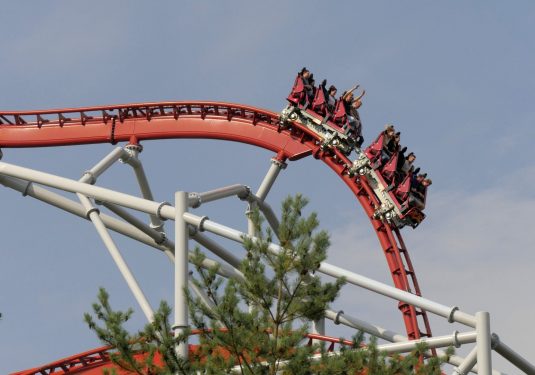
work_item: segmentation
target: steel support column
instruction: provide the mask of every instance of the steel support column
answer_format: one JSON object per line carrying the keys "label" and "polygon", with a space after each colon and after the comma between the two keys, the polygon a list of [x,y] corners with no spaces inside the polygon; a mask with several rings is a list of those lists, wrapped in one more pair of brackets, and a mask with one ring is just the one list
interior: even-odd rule
{"label": "steel support column", "polygon": [[[174,279],[175,309],[175,322],[173,328],[177,337],[183,334],[188,327],[188,309],[185,291],[188,286],[188,278],[189,274],[188,265],[188,255],[189,233],[188,226],[183,217],[188,208],[188,193],[181,191],[175,193],[175,207],[176,211],[175,222],[175,256]],[[186,337],[184,342],[180,343],[176,348],[177,355],[183,358],[188,358],[188,341]]]}
{"label": "steel support column", "polygon": [[271,161],[271,165],[258,190],[256,195],[262,202],[266,198],[278,175],[282,169],[286,168],[287,164],[278,160],[274,157]]}
{"label": "steel support column", "polygon": [[477,344],[477,362],[480,375],[491,375],[492,368],[491,365],[491,343],[490,320],[490,316],[488,312],[478,312],[475,314],[476,320]]}

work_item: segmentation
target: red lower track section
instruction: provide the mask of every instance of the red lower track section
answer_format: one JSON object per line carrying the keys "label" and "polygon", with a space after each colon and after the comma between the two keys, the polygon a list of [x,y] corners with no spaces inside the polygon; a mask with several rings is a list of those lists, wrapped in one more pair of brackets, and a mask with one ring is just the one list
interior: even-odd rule
{"label": "red lower track section", "polygon": [[[202,138],[228,140],[249,144],[276,152],[279,160],[296,160],[310,155],[324,162],[342,179],[355,195],[373,226],[384,253],[395,287],[421,296],[417,280],[409,255],[398,229],[373,218],[373,214],[379,203],[364,177],[350,177],[346,172],[351,162],[337,150],[321,150],[319,140],[316,134],[297,123],[289,127],[280,127],[278,114],[265,110],[237,104],[214,102],[162,102],[40,111],[20,112],[0,112],[0,148],[21,147],[45,147],[67,145],[126,142],[137,143],[144,140],[178,138]],[[406,303],[400,303],[399,308],[403,317],[408,337],[413,340],[424,336],[432,336],[426,312]]]}
{"label": "red lower track section", "polygon": [[[60,360],[41,367],[34,368],[10,374],[11,375],[46,375],[73,374],[96,375],[102,375],[104,369],[110,369],[115,368],[110,359],[110,355],[111,347],[101,347]],[[338,338],[331,337],[314,334],[309,334],[305,337],[308,338],[308,345],[312,345],[315,340],[324,342],[328,352],[334,351],[336,347],[347,346],[351,346],[353,342],[346,340],[342,341]],[[199,347],[195,345],[189,345],[189,354],[195,354]],[[161,358],[158,353],[155,356],[155,363],[161,366]],[[221,351],[217,354],[228,356],[228,352]],[[199,334],[199,330],[194,330],[192,334]],[[137,359],[142,359],[144,354],[140,354]],[[125,375],[128,372],[118,372]]]}

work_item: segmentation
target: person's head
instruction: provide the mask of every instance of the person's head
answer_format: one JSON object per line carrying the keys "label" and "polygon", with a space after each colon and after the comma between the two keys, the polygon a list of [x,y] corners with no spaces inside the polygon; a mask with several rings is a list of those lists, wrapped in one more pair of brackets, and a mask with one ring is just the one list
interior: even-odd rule
{"label": "person's head", "polygon": [[412,164],[416,159],[416,157],[414,153],[412,152],[408,154],[406,158],[407,161]]}
{"label": "person's head", "polygon": [[309,70],[305,67],[304,66],[300,72],[300,74],[303,78],[307,78],[311,75],[310,74]]}
{"label": "person's head", "polygon": [[387,136],[392,137],[393,137],[395,133],[395,129],[393,125],[389,124],[385,126],[385,132]]}
{"label": "person's head", "polygon": [[400,132],[396,132],[394,136],[394,139],[398,144],[400,140]]}
{"label": "person's head", "polygon": [[427,187],[428,185],[429,187],[432,183],[432,180],[431,179],[427,179],[427,178],[423,180],[422,184]]}
{"label": "person's head", "polygon": [[424,174],[418,174],[416,178],[417,181],[421,183],[422,183],[424,179],[425,179]]}
{"label": "person's head", "polygon": [[333,85],[331,85],[328,90],[328,93],[329,95],[334,97],[335,96],[337,92],[337,88]]}

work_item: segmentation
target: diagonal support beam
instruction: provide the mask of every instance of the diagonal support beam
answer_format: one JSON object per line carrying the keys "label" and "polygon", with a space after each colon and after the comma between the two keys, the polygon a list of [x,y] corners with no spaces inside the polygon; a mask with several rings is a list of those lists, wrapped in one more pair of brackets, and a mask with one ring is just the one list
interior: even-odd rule
{"label": "diagonal support beam", "polygon": [[[86,215],[94,225],[96,230],[115,263],[146,317],[149,322],[152,322],[154,318],[154,312],[140,286],[127,264],[109,233],[100,216],[100,212],[84,194],[76,193],[83,207],[86,211]],[[103,159],[89,171],[85,173],[79,181],[83,183],[95,183],[97,176],[101,174],[117,161],[121,154],[120,150],[116,149]]]}

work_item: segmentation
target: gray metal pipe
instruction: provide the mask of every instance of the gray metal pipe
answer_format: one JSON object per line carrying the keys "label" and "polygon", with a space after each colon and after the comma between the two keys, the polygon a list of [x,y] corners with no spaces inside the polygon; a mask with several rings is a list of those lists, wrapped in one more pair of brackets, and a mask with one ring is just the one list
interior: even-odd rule
{"label": "gray metal pipe", "polygon": [[535,367],[529,362],[500,340],[497,336],[493,335],[493,344],[494,350],[526,374],[531,375],[535,375]]}

